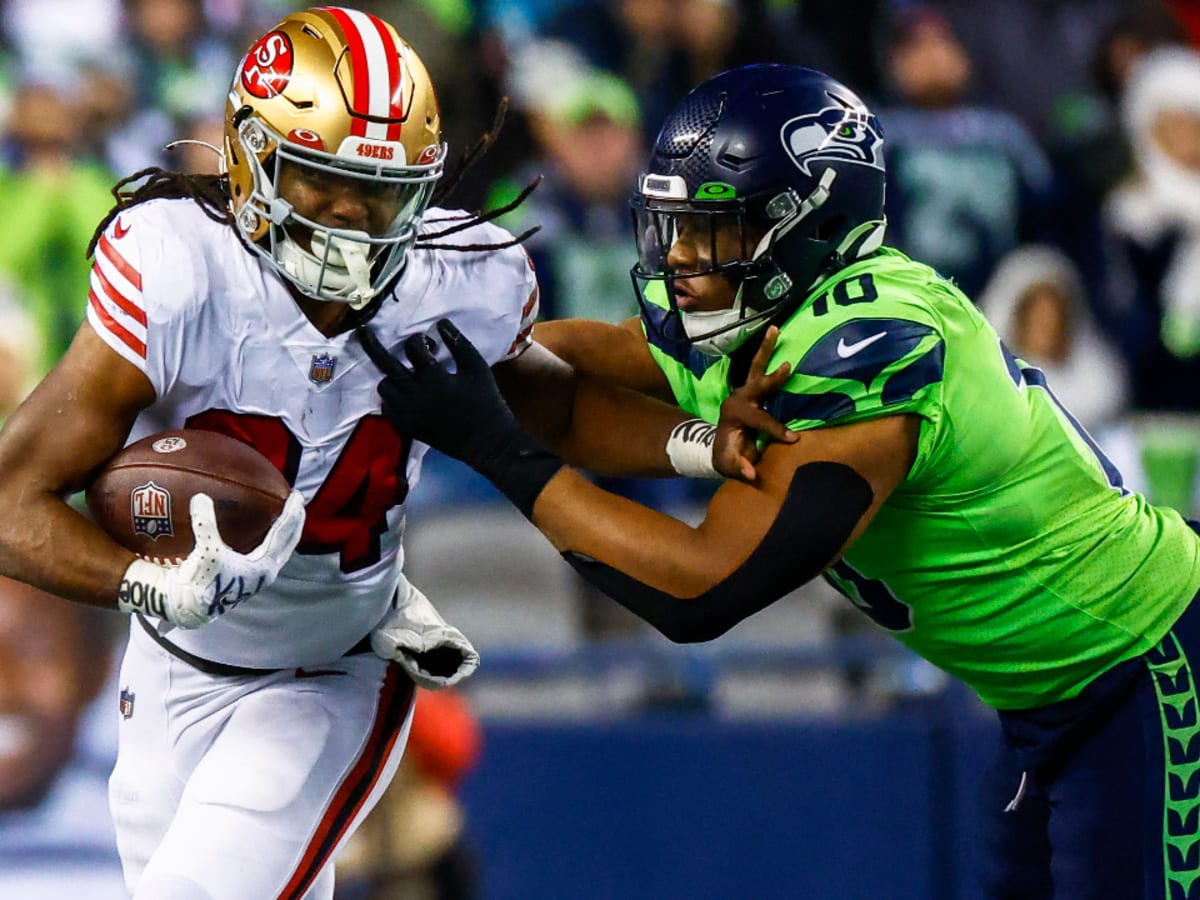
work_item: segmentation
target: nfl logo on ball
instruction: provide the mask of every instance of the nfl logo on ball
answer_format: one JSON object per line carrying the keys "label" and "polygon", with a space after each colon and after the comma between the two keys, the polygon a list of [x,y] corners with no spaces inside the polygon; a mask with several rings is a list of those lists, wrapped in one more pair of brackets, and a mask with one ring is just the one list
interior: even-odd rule
{"label": "nfl logo on ball", "polygon": [[155,540],[160,536],[173,535],[171,512],[171,498],[168,492],[151,481],[134,489],[131,493],[131,515],[135,534],[143,534]]}
{"label": "nfl logo on ball", "polygon": [[324,384],[330,382],[333,376],[337,358],[327,353],[313,354],[309,374],[310,380],[317,384]]}

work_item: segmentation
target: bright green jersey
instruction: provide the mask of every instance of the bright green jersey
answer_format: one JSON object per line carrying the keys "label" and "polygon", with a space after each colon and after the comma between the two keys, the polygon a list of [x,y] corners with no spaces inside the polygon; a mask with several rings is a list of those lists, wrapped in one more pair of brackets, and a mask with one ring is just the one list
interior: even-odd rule
{"label": "bright green jersey", "polygon": [[[985,702],[999,709],[1028,708],[1071,697],[1112,665],[1149,650],[1165,635],[1200,587],[1200,539],[1174,510],[1156,508],[1121,486],[1119,473],[1053,397],[1040,371],[1012,357],[974,305],[948,281],[898,252],[885,249],[824,281],[782,328],[770,369],[787,360],[794,367],[791,379],[767,409],[793,429],[804,430],[898,414],[914,414],[922,420],[916,459],[909,473],[848,553],[825,574],[837,588],[911,649],[969,684]],[[652,351],[682,407],[713,422],[727,394],[731,359],[702,356],[670,329],[648,328]]]}

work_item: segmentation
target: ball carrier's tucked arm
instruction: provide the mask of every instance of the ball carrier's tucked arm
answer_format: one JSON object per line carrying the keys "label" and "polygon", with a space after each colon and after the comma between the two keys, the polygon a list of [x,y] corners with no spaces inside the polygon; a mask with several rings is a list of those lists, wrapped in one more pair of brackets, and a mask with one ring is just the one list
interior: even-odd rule
{"label": "ball carrier's tucked arm", "polygon": [[255,591],[230,594],[227,586],[238,582],[258,590],[271,583],[299,540],[304,522],[303,499],[295,490],[261,546],[246,555],[235,552],[219,536],[212,500],[203,494],[192,498],[191,514],[196,546],[180,566],[171,567],[136,558],[68,505],[63,497],[86,486],[99,467],[122,447],[138,413],[155,400],[153,388],[143,373],[114,354],[89,327],[83,326],[63,359],[8,421],[0,441],[0,466],[8,475],[0,484],[0,504],[29,511],[30,517],[9,517],[0,527],[0,565],[6,573],[55,594],[84,603],[152,614],[185,629],[197,627],[232,608]]}

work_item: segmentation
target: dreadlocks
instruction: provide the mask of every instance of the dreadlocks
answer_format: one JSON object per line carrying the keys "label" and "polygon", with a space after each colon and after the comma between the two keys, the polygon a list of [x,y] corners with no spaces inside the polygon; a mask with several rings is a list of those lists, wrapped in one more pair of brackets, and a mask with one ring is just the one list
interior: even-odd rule
{"label": "dreadlocks", "polygon": [[[116,182],[111,192],[117,201],[97,226],[87,247],[87,257],[92,257],[99,239],[112,220],[123,210],[147,201],[161,198],[190,199],[197,203],[209,218],[219,223],[231,225],[235,222],[230,207],[229,178],[225,175],[187,174],[150,166]],[[456,221],[452,226],[428,233],[414,245],[414,249],[471,252],[503,249],[522,243],[539,230],[540,226],[534,226],[509,241],[490,244],[438,244],[436,240],[497,218],[517,208],[542,181],[539,175],[512,201],[492,210],[439,220],[439,222]],[[482,158],[495,142],[503,126],[508,107],[508,97],[502,97],[498,105],[493,125],[463,153],[451,173],[442,179],[432,197],[431,205],[438,205],[451,195],[469,169]]]}
{"label": "dreadlocks", "polygon": [[[464,252],[497,250],[521,244],[539,230],[540,226],[530,228],[508,241],[490,244],[455,244],[435,243],[439,239],[495,219],[519,207],[542,181],[540,174],[512,201],[498,208],[481,213],[474,213],[464,216],[439,219],[437,223],[457,221],[456,225],[426,233],[414,245],[414,249],[423,250],[437,249]],[[505,121],[509,103],[508,97],[500,97],[492,126],[465,151],[453,170],[441,180],[432,197],[431,206],[439,206],[450,197],[466,172],[483,157],[496,141]]]}
{"label": "dreadlocks", "polygon": [[[195,201],[210,219],[223,224],[233,224],[227,176],[190,174],[175,172],[158,167],[149,167],[136,172],[117,182],[111,190],[116,202],[96,228],[88,245],[86,255],[92,257],[99,239],[109,224],[121,211],[149,200],[163,198],[186,198]],[[144,183],[133,189],[128,188],[144,179]]]}

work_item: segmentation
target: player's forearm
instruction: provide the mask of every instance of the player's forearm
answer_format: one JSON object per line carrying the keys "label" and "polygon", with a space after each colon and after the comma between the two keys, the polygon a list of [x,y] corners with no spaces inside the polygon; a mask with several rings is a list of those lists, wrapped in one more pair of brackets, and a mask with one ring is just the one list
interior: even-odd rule
{"label": "player's forearm", "polygon": [[590,378],[581,378],[578,383],[570,426],[555,449],[570,463],[597,474],[619,476],[668,477],[678,475],[667,453],[667,442],[674,428],[689,417],[679,408],[629,390],[613,387]]}
{"label": "player's forearm", "polygon": [[0,511],[0,572],[72,600],[103,606],[115,606],[123,575],[134,557],[62,499],[87,485],[89,479],[124,443],[138,412],[153,401],[155,393],[146,375],[116,354],[86,322],[62,359],[8,420],[0,437]]}
{"label": "player's forearm", "polygon": [[560,552],[573,551],[609,564],[652,587],[679,597],[696,596],[717,582],[739,563],[739,555],[753,546],[752,524],[738,540],[726,541],[720,531],[710,523],[696,527],[599,488],[576,471],[564,468],[541,491],[533,508],[532,521]]}
{"label": "player's forearm", "polygon": [[0,507],[7,511],[0,519],[0,573],[68,599],[102,607],[115,608],[123,575],[136,556],[117,544],[58,496],[49,492],[33,492],[15,496],[13,491],[0,490]]}
{"label": "player's forearm", "polygon": [[[677,406],[578,372],[536,344],[515,360],[497,365],[493,371],[496,382],[517,418],[529,433],[573,464],[597,474],[648,477],[665,477],[679,474],[667,453],[667,442],[675,426],[688,418]],[[712,460],[711,446],[706,446],[706,461]]]}
{"label": "player's forearm", "polygon": [[672,395],[666,378],[651,356],[638,320],[632,319],[618,325],[592,320],[567,319],[538,322],[533,333],[535,342],[549,350],[577,371],[611,384],[620,386],[669,401]]}
{"label": "player's forearm", "polygon": [[586,580],[676,642],[708,641],[815,577],[837,557],[874,501],[871,487],[850,467],[834,462],[818,462],[799,467],[790,479],[782,506],[770,494],[730,481],[716,495],[704,524],[695,529],[599,490],[566,470],[547,483],[533,508],[533,521]]}

